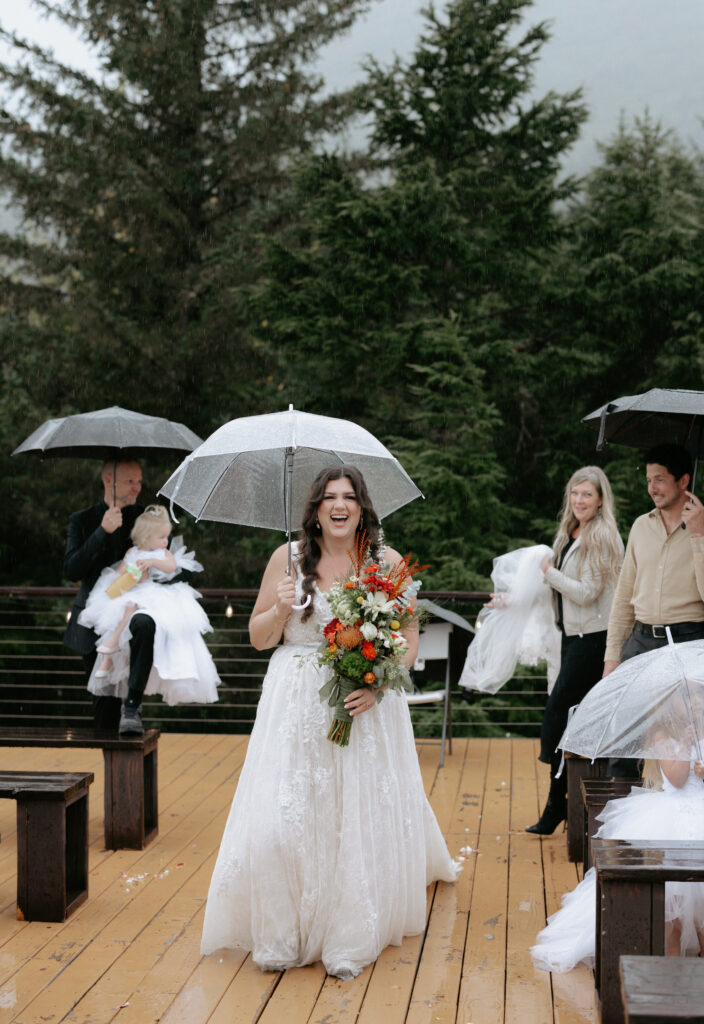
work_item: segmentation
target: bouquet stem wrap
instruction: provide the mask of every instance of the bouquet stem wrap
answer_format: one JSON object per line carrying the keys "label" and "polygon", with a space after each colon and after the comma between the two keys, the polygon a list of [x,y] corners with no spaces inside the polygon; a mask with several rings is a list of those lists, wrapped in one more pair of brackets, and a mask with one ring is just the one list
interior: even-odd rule
{"label": "bouquet stem wrap", "polygon": [[[320,688],[319,693],[320,698],[334,708],[333,720],[327,735],[327,739],[341,746],[348,746],[353,718],[345,706],[345,700],[354,690],[361,689],[359,682],[348,677],[333,674],[332,678]],[[372,687],[366,687],[371,691]]]}

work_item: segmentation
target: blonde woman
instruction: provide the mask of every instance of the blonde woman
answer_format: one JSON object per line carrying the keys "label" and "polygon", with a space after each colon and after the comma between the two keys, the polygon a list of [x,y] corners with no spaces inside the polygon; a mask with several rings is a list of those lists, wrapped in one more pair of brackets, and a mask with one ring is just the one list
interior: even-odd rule
{"label": "blonde woman", "polygon": [[553,544],[554,558],[546,557],[542,565],[545,584],[551,587],[556,624],[561,633],[561,663],[560,672],[547,703],[542,722],[540,760],[551,766],[551,780],[549,797],[540,819],[525,830],[540,835],[550,835],[566,816],[566,777],[555,778],[560,759],[556,748],[566,725],[569,708],[578,703],[602,676],[608,620],[616,582],[623,558],[624,548],[616,523],[612,490],[604,472],[596,466],[587,466],[575,471],[565,489],[560,521]]}

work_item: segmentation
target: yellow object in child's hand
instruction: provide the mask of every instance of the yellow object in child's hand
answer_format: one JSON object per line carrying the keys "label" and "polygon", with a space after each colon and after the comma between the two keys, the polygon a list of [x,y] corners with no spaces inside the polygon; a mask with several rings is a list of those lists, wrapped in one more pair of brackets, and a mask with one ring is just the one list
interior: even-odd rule
{"label": "yellow object in child's hand", "polygon": [[106,590],[107,595],[112,598],[117,598],[130,589],[142,579],[142,571],[134,563],[128,563],[126,571],[121,574]]}

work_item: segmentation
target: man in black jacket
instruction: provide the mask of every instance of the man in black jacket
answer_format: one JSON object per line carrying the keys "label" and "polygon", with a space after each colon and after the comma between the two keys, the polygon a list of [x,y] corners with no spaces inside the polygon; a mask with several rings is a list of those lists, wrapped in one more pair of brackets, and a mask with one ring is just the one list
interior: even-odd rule
{"label": "man in black jacket", "polygon": [[[104,490],[104,498],[95,505],[71,515],[64,564],[65,577],[82,583],[74,602],[63,643],[81,654],[87,678],[95,662],[97,637],[94,631],[78,624],[78,618],[98,577],[103,569],[121,560],[132,543],[130,533],[136,519],[144,509],[136,504],[142,485],[142,474],[139,464],[133,461],[105,462],[101,476]],[[154,622],[149,615],[137,614],[131,619],[130,666],[130,687],[134,684],[133,676],[138,678],[142,693],[151,668],[153,652]],[[94,724],[97,729],[114,731],[142,733],[138,710],[132,717],[133,728],[124,729],[121,724],[121,701],[115,697],[95,697],[94,702]]]}

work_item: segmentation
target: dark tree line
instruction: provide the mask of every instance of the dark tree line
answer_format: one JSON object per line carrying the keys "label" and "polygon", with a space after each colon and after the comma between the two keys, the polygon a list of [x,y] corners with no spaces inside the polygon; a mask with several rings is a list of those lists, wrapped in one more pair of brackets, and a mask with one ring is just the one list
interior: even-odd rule
{"label": "dark tree line", "polygon": [[[10,462],[7,452],[45,418],[113,404],[181,419],[203,436],[235,416],[295,407],[357,420],[392,447],[427,496],[388,521],[394,546],[413,549],[433,564],[425,584],[466,589],[486,582],[493,555],[521,543],[549,540],[565,479],[580,463],[598,461],[615,481],[623,527],[647,504],[636,453],[614,447],[598,457],[581,417],[608,399],[657,386],[702,388],[704,217],[702,161],[647,117],[621,126],[584,182],[566,178],[559,167],[587,117],[580,94],[532,96],[532,73],[549,33],[532,19],[530,0],[452,0],[445,9],[429,9],[415,53],[385,69],[370,60],[358,89],[328,97],[307,70],[320,45],[349,25],[364,5],[356,0],[232,0],[40,0],[98,48],[105,73],[96,81],[15,38],[18,63],[2,66],[0,185],[24,216],[22,230],[0,236],[3,390],[0,396],[0,470],[8,502],[1,535],[7,582],[57,582],[66,515],[97,492],[87,465]],[[214,584],[255,584],[273,537],[242,529],[185,524]],[[368,142],[361,152],[345,153],[329,141],[354,117],[366,119]],[[172,466],[148,466],[156,487]]]}

